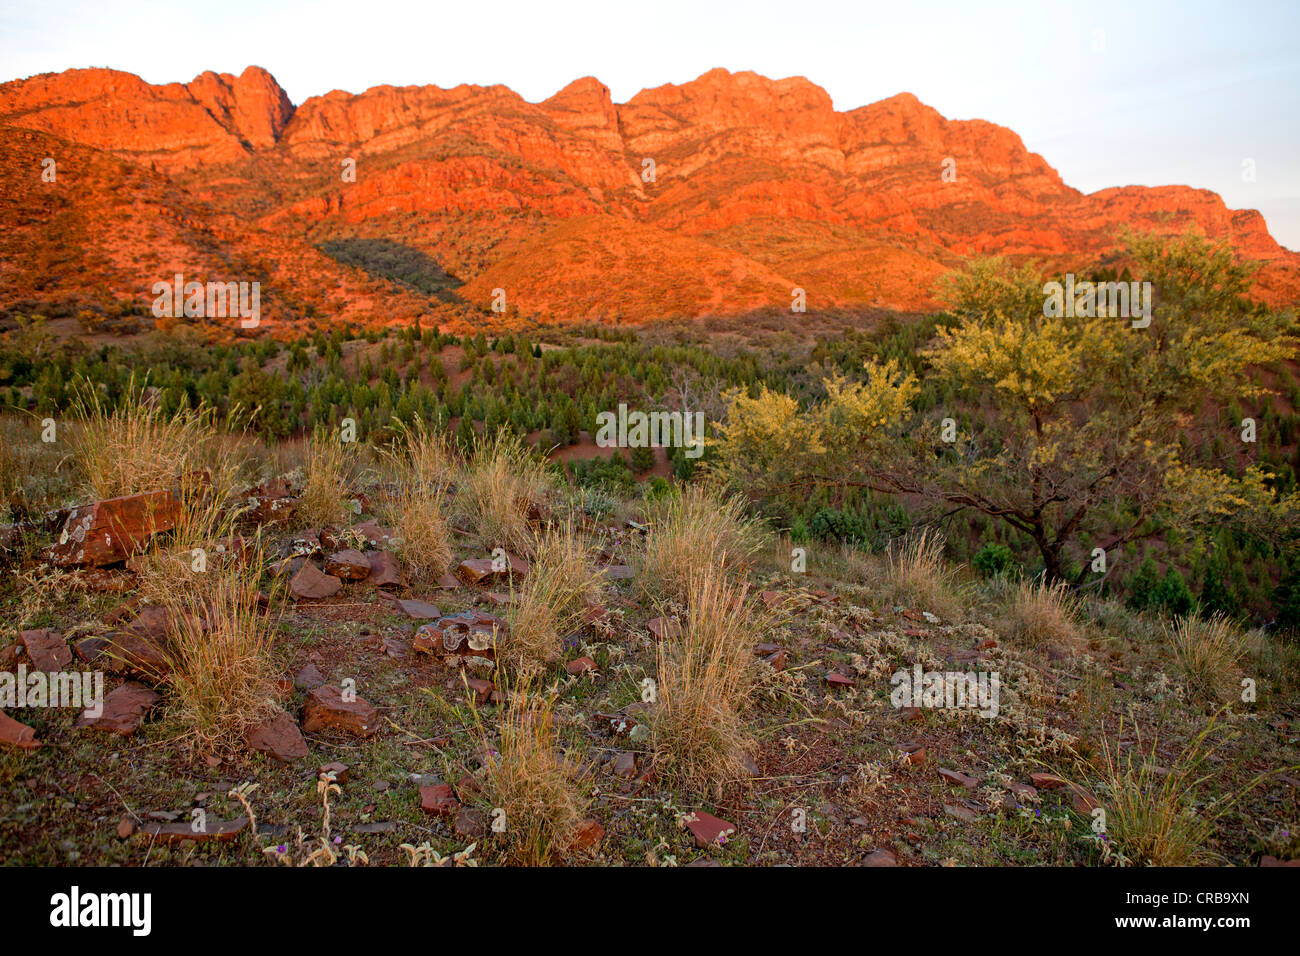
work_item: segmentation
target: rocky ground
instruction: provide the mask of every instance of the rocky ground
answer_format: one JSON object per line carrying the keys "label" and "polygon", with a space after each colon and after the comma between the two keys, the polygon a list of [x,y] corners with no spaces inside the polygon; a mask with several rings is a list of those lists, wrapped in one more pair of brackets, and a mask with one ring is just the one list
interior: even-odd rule
{"label": "rocky ground", "polygon": [[[559,857],[573,865],[1098,865],[1142,858],[1095,827],[1095,810],[1123,799],[1102,761],[1113,750],[1137,756],[1151,786],[1174,777],[1184,812],[1213,821],[1204,848],[1218,860],[1239,865],[1297,863],[1297,790],[1300,786],[1295,646],[1258,643],[1243,667],[1259,687],[1257,701],[1218,708],[1195,701],[1174,671],[1158,625],[1102,601],[1080,605],[1077,640],[1032,646],[1008,637],[1000,589],[959,576],[951,608],[902,601],[884,585],[882,560],[832,546],[810,547],[802,571],[787,542],[775,541],[749,569],[749,597],[772,624],[752,636],[760,683],[746,718],[756,743],[746,778],[722,790],[670,788],[656,776],[646,724],[645,680],[655,676],[657,648],[681,628],[680,608],[646,602],[637,586],[646,529],[634,503],[615,519],[586,521],[583,530],[607,572],[601,594],[542,681],[554,693],[553,720],[576,787],[588,798],[583,823]],[[481,793],[482,773],[509,688],[494,656],[508,605],[531,569],[521,555],[493,556],[473,535],[456,534],[453,569],[436,587],[410,588],[390,536],[365,504],[350,528],[290,529],[296,489],[278,480],[250,492],[250,535],[260,521],[267,559],[263,610],[274,622],[281,712],[264,721],[235,752],[206,752],[187,743],[168,713],[168,612],[141,599],[126,553],[166,526],[166,508],[145,507],[139,497],[103,502],[9,534],[23,539],[2,580],[9,637],[0,637],[0,666],[9,671],[104,670],[108,694],[103,717],[88,720],[73,709],[16,708],[0,718],[0,859],[9,864],[77,865],[488,864],[501,860],[493,808]],[[890,675],[918,664],[928,670],[997,672],[1002,682],[999,712],[993,719],[965,710],[893,705]],[[1195,775],[1186,773],[1185,754],[1217,709],[1210,753]],[[217,550],[241,561],[248,540],[231,539]]]}

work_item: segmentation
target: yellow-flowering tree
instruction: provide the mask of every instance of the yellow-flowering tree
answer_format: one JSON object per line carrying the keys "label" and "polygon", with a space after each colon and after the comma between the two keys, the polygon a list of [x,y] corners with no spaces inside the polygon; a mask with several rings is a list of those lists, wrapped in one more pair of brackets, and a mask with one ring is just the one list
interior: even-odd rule
{"label": "yellow-flowering tree", "polygon": [[[1135,285],[1121,315],[1116,302],[1054,301],[1038,273],[997,260],[978,261],[948,277],[943,290],[957,324],[940,329],[924,356],[943,393],[957,396],[954,406],[916,413],[917,380],[892,365],[868,364],[863,382],[827,381],[825,401],[802,411],[789,398],[764,390],[756,397],[731,394],[728,419],[720,428],[720,469],[734,485],[762,497],[823,485],[846,485],[916,495],[960,509],[969,508],[1006,522],[1034,540],[1049,578],[1062,578],[1069,547],[1111,548],[1151,531],[1153,518],[1223,517],[1251,508],[1294,509],[1297,501],[1273,502],[1258,469],[1237,482],[1221,471],[1189,468],[1180,461],[1180,439],[1218,405],[1259,395],[1247,371],[1296,356],[1295,317],[1263,310],[1244,298],[1253,269],[1236,261],[1228,247],[1190,234],[1171,241],[1153,236],[1127,236],[1127,256],[1147,286]],[[1062,278],[1067,291],[1084,288]],[[1204,498],[1213,489],[1215,507]]]}

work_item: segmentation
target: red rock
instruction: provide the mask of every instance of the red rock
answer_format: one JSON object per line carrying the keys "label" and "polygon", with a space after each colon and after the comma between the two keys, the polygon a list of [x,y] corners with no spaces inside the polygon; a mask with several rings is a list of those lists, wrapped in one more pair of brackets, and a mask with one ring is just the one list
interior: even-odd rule
{"label": "red rock", "polygon": [[340,762],[332,762],[321,766],[318,771],[318,776],[322,774],[334,774],[334,782],[341,783],[347,782],[350,777],[350,768],[346,765]]}
{"label": "red rock", "polygon": [[457,566],[456,573],[461,580],[470,585],[485,588],[489,588],[501,585],[509,585],[512,580],[517,585],[526,578],[528,571],[528,564],[520,558],[507,553],[503,566],[500,571],[492,559],[470,559],[463,561]]}
{"label": "red rock", "polygon": [[352,530],[361,534],[372,547],[388,547],[392,542],[395,536],[392,529],[378,525],[376,521],[372,519],[353,526]]}
{"label": "red rock", "polygon": [[171,660],[165,646],[157,640],[128,629],[106,635],[103,639],[106,645],[105,654],[111,659],[117,661],[126,672],[153,684],[165,683],[169,678],[171,670]]}
{"label": "red rock", "polygon": [[81,565],[100,566],[126,560],[142,547],[153,534],[173,529],[180,514],[180,503],[169,490],[103,500],[72,509],[57,541],[46,552],[46,560],[60,567]]}
{"label": "red rock", "polygon": [[156,692],[140,684],[127,682],[107,694],[104,699],[102,715],[97,718],[87,717],[84,713],[77,719],[75,726],[109,731],[126,737],[137,730],[150,710],[157,704],[160,698]]}
{"label": "red rock", "polygon": [[948,769],[940,768],[938,773],[945,781],[951,785],[969,788],[975,787],[978,783],[977,779],[960,772]]}
{"label": "red rock", "polygon": [[460,804],[454,794],[450,785],[444,784],[420,787],[421,807],[425,812],[442,816],[451,816],[460,808]]}
{"label": "red rock", "polygon": [[781,593],[769,590],[765,590],[760,593],[760,597],[763,603],[767,608],[772,609],[777,607],[783,603],[785,599]]}
{"label": "red rock", "polygon": [[459,835],[467,839],[479,839],[487,833],[487,827],[483,812],[477,808],[469,807],[462,807],[456,813],[453,824],[453,830]]}
{"label": "red rock", "polygon": [[130,837],[136,831],[136,824],[129,818],[123,818],[119,823],[117,830],[117,834],[119,838],[124,840]]}
{"label": "red rock", "polygon": [[494,684],[490,681],[478,678],[467,678],[466,683],[470,691],[474,693],[476,701],[480,706],[489,702],[495,689]]}
{"label": "red rock", "polygon": [[919,765],[925,762],[927,754],[927,747],[917,744],[902,744],[899,748],[900,752],[904,754],[903,762],[910,765]]}
{"label": "red rock", "polygon": [[674,639],[681,635],[682,629],[680,622],[675,619],[664,617],[656,617],[648,622],[647,627],[653,637],[659,641]]}
{"label": "red rock", "polygon": [[587,656],[583,656],[568,662],[564,665],[566,671],[570,674],[575,676],[580,675],[589,671],[595,670],[596,666],[594,660]]}
{"label": "red rock", "polygon": [[351,701],[344,701],[342,689],[333,685],[326,685],[313,689],[309,694],[304,708],[302,729],[309,733],[336,731],[367,737],[371,736],[379,727],[379,712],[374,706],[359,696]]}
{"label": "red rock", "polygon": [[298,671],[294,678],[294,685],[297,689],[310,691],[326,683],[324,676],[314,663],[309,663]]}
{"label": "red rock", "polygon": [[764,661],[776,671],[782,671],[787,667],[788,653],[785,648],[782,648],[764,657]]}
{"label": "red rock", "polygon": [[1275,857],[1270,855],[1266,855],[1261,858],[1260,867],[1300,867],[1300,859],[1294,859],[1282,861]]}
{"label": "red rock", "polygon": [[845,687],[849,687],[854,686],[855,682],[853,679],[836,672],[832,672],[826,675],[826,682],[832,686]]}
{"label": "red rock", "polygon": [[50,672],[64,671],[72,660],[74,654],[58,631],[46,629],[22,631],[18,637],[25,648],[34,668],[39,671]]}
{"label": "red rock", "polygon": [[1075,811],[1085,816],[1090,815],[1092,811],[1100,806],[1099,800],[1087,790],[1078,786],[1070,786],[1072,805]]}
{"label": "red rock", "polygon": [[39,748],[42,744],[35,736],[34,729],[10,717],[0,709],[0,745],[14,748],[31,750]]}
{"label": "red rock", "polygon": [[326,561],[324,570],[327,575],[331,575],[344,580],[356,581],[363,580],[369,576],[371,571],[371,565],[366,555],[353,549],[345,549],[331,554]]}
{"label": "red rock", "polygon": [[696,810],[691,815],[692,819],[688,819],[686,826],[694,836],[697,847],[703,848],[712,845],[724,844],[730,835],[736,833],[736,826],[706,812]]}
{"label": "red rock", "polygon": [[342,586],[342,580],[336,576],[324,574],[312,561],[306,560],[290,582],[290,589],[295,599],[322,599],[330,597],[338,593]]}
{"label": "red rock", "polygon": [[868,854],[862,861],[861,866],[868,867],[895,867],[898,865],[896,855],[890,849],[877,849]]}
{"label": "red rock", "polygon": [[195,832],[192,822],[176,823],[157,823],[149,822],[142,824],[136,832],[136,837],[142,841],[163,844],[191,842],[215,842],[226,843],[230,842],[249,825],[249,820],[245,815],[228,821],[209,822],[203,831]]}
{"label": "red rock", "polygon": [[369,563],[370,571],[369,582],[378,588],[393,587],[404,587],[406,582],[399,563],[394,555],[385,551],[376,551],[367,556]]}
{"label": "red rock", "polygon": [[1035,772],[1030,774],[1030,778],[1033,785],[1039,789],[1048,790],[1058,789],[1067,786],[1067,781],[1060,777],[1053,774],[1040,772]]}
{"label": "red rock", "polygon": [[637,776],[636,758],[634,753],[627,751],[621,751],[616,754],[614,759],[613,770],[614,775],[626,779],[631,779]]}
{"label": "red rock", "polygon": [[394,602],[402,612],[412,619],[425,620],[440,618],[442,614],[438,607],[422,600],[414,599],[394,599]]}
{"label": "red rock", "polygon": [[593,819],[587,819],[577,828],[570,846],[570,852],[574,854],[580,854],[588,852],[599,845],[605,833],[604,827],[597,821]]}
{"label": "red rock", "polygon": [[247,745],[253,750],[264,753],[283,763],[288,763],[308,756],[308,746],[297,724],[288,713],[279,712],[264,721],[250,732]]}

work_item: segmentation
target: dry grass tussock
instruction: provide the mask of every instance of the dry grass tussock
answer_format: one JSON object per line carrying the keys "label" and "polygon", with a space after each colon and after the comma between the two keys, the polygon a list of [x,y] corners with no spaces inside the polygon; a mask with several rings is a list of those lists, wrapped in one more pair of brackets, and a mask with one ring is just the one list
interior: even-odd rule
{"label": "dry grass tussock", "polygon": [[640,589],[654,600],[685,603],[696,581],[713,573],[743,574],[766,544],[767,536],[759,523],[747,516],[744,502],[740,497],[722,498],[701,486],[691,486],[649,508],[647,519],[651,527],[642,556],[638,580]]}
{"label": "dry grass tussock", "polygon": [[208,572],[214,579],[203,589],[181,589],[165,597],[163,604],[173,625],[169,653],[171,668],[168,712],[197,750],[230,752],[240,750],[249,730],[278,707],[275,681],[278,673],[271,650],[276,620],[258,607],[261,554],[245,566]]}
{"label": "dry grass tussock", "polygon": [[413,428],[403,427],[400,433],[401,442],[385,455],[395,473],[397,489],[383,505],[384,515],[398,540],[394,545],[413,583],[429,585],[448,572],[453,556],[447,519],[449,506],[446,488],[454,472],[454,460],[444,439],[421,424]]}
{"label": "dry grass tussock", "polygon": [[525,554],[533,541],[529,516],[533,509],[541,505],[548,487],[544,465],[521,439],[504,430],[491,437],[476,441],[473,455],[460,471],[456,501],[457,513],[488,549],[498,547]]}
{"label": "dry grass tussock", "polygon": [[1078,617],[1078,606],[1064,582],[1049,584],[1042,578],[1031,580],[1020,579],[1013,585],[1006,603],[1006,616],[1001,627],[1006,637],[1022,646],[1040,648],[1051,646],[1060,649],[1076,649],[1083,643],[1083,635],[1076,621]]}
{"label": "dry grass tussock", "polygon": [[538,534],[531,550],[533,555],[528,573],[507,613],[508,631],[503,647],[506,655],[516,666],[527,667],[553,664],[562,654],[564,637],[581,627],[587,605],[597,600],[604,572],[595,567],[589,546],[571,524],[567,523]]}
{"label": "dry grass tussock", "polygon": [[947,620],[957,619],[962,611],[962,603],[956,591],[955,572],[943,556],[945,540],[943,534],[925,527],[918,533],[913,533],[891,547],[888,552],[882,587],[891,602],[925,610]]}
{"label": "dry grass tussock", "polygon": [[1248,644],[1246,635],[1224,616],[1217,614],[1207,619],[1192,614],[1179,618],[1172,626],[1164,625],[1175,660],[1193,696],[1203,700],[1225,703],[1238,698],[1240,688],[1237,683],[1238,665],[1247,652]]}
{"label": "dry grass tussock", "polygon": [[742,715],[753,693],[756,668],[751,646],[762,629],[745,603],[746,586],[735,583],[716,566],[705,568],[695,579],[688,592],[686,617],[680,635],[659,645],[656,699],[651,720],[656,773],[672,785],[689,792],[711,792],[718,797],[727,784],[742,777],[754,745]]}
{"label": "dry grass tussock", "polygon": [[555,863],[567,853],[580,826],[587,801],[575,784],[575,769],[559,752],[550,699],[533,691],[525,681],[507,693],[510,700],[500,719],[499,742],[494,744],[480,725],[481,743],[488,757],[483,774],[483,793],[490,808],[504,811],[505,830],[500,834],[504,861],[515,865],[543,866]]}

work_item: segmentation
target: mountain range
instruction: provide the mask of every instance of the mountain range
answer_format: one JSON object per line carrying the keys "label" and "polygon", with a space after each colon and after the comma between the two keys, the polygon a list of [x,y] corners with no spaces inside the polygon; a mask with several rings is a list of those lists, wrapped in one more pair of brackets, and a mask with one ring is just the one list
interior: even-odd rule
{"label": "mountain range", "polygon": [[937,279],[968,255],[998,254],[1057,270],[1119,267],[1119,236],[1124,227],[1176,235],[1193,226],[1261,264],[1253,294],[1272,305],[1300,300],[1300,256],[1277,244],[1258,211],[1228,209],[1217,193],[1183,186],[1107,188],[1087,195],[1071,187],[1012,131],[983,120],[949,120],[907,92],[842,113],[823,89],[800,77],[778,80],[715,69],[690,82],[644,90],[620,105],[597,79],[581,78],[537,104],[503,86],[377,87],[358,94],[335,91],[295,106],[269,72],[252,66],[239,75],[204,73],[187,84],[152,85],[132,74],[106,69],[76,69],[0,84],[0,280],[0,313],[147,314],[154,284],[180,274],[199,281],[260,281],[263,315],[270,324],[409,321],[468,322],[504,304],[509,318],[547,322],[574,319],[628,322],[789,309],[799,288],[810,312],[873,308],[918,311],[934,307]]}

